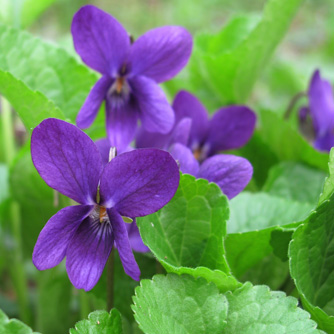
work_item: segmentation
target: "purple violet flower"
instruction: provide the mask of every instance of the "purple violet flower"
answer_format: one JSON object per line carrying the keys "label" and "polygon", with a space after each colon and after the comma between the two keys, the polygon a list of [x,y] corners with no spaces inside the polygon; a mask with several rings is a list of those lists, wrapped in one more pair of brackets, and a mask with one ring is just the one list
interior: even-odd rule
{"label": "purple violet flower", "polygon": [[217,183],[230,200],[245,188],[251,179],[253,171],[251,164],[244,158],[232,155],[216,154],[223,150],[237,149],[245,145],[252,135],[255,127],[256,119],[255,113],[246,106],[232,106],[219,109],[210,120],[205,108],[196,97],[185,91],[180,91],[174,99],[173,108],[175,112],[175,126],[167,135],[149,133],[142,128],[138,131],[136,142],[137,147],[157,147],[169,151],[178,162],[182,172]]}
{"label": "purple violet flower", "polygon": [[149,132],[169,133],[174,123],[174,113],[158,83],[171,79],[187,64],[192,48],[192,37],[184,28],[176,26],[165,26],[148,31],[131,45],[129,35],[120,23],[110,15],[90,4],[81,8],[74,16],[72,24],[72,32],[75,49],[87,65],[103,75],[92,89],[77,117],[77,125],[81,128],[88,128],[95,118],[101,103],[106,100],[106,118],[107,134],[112,146],[122,149],[130,143],[135,134],[138,119],[140,119],[143,127]]}
{"label": "purple violet flower", "polygon": [[173,158],[166,152],[155,149],[134,150],[117,156],[104,166],[99,152],[96,146],[88,136],[73,125],[57,119],[46,119],[34,129],[31,141],[32,160],[37,170],[46,183],[52,188],[81,204],[63,208],[49,220],[41,232],[36,243],[33,254],[33,262],[37,269],[44,270],[56,266],[66,257],[66,268],[70,280],[76,288],[88,291],[94,287],[101,275],[114,243],[117,247],[126,274],[139,281],[140,271],[132,252],[125,223],[122,217],[138,217],[150,214],[158,210],[171,200],[177,189],[179,181],[178,167]]}
{"label": "purple violet flower", "polygon": [[[313,144],[316,149],[329,152],[334,145],[334,98],[332,86],[328,81],[321,78],[319,70],[316,70],[313,74],[310,82],[307,94],[308,94],[309,105],[300,109],[299,115],[300,123],[302,130],[307,128],[305,135],[308,137],[313,137],[314,142]],[[310,116],[312,124],[311,132],[308,126],[308,116]]]}

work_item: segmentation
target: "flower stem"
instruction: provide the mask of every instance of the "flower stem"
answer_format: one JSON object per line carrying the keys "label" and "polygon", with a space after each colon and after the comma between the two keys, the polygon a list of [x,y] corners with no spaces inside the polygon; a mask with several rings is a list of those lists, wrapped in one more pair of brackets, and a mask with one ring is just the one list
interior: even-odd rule
{"label": "flower stem", "polygon": [[296,104],[300,99],[301,98],[306,96],[306,93],[304,92],[299,92],[294,96],[290,102],[284,115],[284,119],[287,120],[289,119],[294,108]]}
{"label": "flower stem", "polygon": [[115,254],[114,248],[113,248],[108,259],[107,264],[107,311],[109,312],[114,306],[114,255],[115,257],[114,252]]}
{"label": "flower stem", "polygon": [[[20,316],[21,320],[27,324],[31,324],[31,314],[29,305],[27,281],[25,272],[22,248],[21,229],[21,223],[20,208],[17,202],[13,201],[9,204],[9,212],[11,233],[15,242],[15,247],[13,250],[13,256],[11,270],[12,277],[16,291],[18,300]],[[15,140],[12,115],[11,107],[9,103],[5,98],[1,97],[2,123],[2,138],[4,153],[5,163],[10,166],[15,156]]]}
{"label": "flower stem", "polygon": [[88,316],[90,312],[90,308],[89,297],[86,291],[82,290],[81,289],[79,293],[80,303],[80,315],[81,319],[86,319]]}

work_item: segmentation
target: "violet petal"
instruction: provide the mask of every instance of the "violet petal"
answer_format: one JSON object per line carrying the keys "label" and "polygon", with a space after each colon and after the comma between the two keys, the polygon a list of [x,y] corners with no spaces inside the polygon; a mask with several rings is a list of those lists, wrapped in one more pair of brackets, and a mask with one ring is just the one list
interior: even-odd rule
{"label": "violet petal", "polygon": [[139,230],[136,222],[134,218],[134,220],[133,222],[129,224],[126,224],[125,223],[128,234],[128,236],[131,248],[135,251],[138,252],[142,253],[149,252],[150,250],[143,242],[139,232]]}
{"label": "violet petal", "polygon": [[79,226],[93,208],[93,206],[85,205],[79,205],[77,206],[72,206],[61,209],[60,211],[50,218],[40,233],[33,251],[32,261],[38,270],[42,270],[49,269],[59,264],[65,256],[68,245],[72,237]]}
{"label": "violet petal", "polygon": [[206,179],[211,182],[215,182],[221,189],[226,196],[230,199],[234,197],[242,191],[250,181],[252,177],[253,170],[252,166],[249,161],[241,157],[230,155],[226,155],[220,154],[211,157],[207,159],[201,164],[199,172],[197,177]]}
{"label": "violet petal", "polygon": [[73,285],[78,289],[83,289],[87,291],[91,290],[97,283],[102,273],[113,246],[114,236],[110,222],[100,222],[99,217],[95,218],[89,216],[89,217],[84,220],[73,236],[69,244],[66,254],[66,267],[69,278]]}
{"label": "violet petal", "polygon": [[88,5],[83,7],[74,15],[71,28],[73,39],[75,49],[85,63],[90,67],[103,74],[107,74],[112,77],[116,77],[117,72],[120,70],[125,60],[130,49],[130,38],[126,31],[120,23],[109,14],[92,5]]}
{"label": "violet petal", "polygon": [[138,114],[136,107],[131,103],[126,103],[122,106],[117,107],[113,107],[111,102],[107,98],[106,105],[106,121],[107,133],[109,141],[111,146],[116,147],[119,152],[124,151],[134,138],[136,131],[137,126]]}
{"label": "violet petal", "polygon": [[122,216],[133,217],[144,216],[152,213],[158,210],[168,203],[175,193],[179,183],[179,174],[178,167],[175,161],[169,153],[158,149],[139,149],[124,153],[114,158],[105,168],[101,177],[100,187],[101,205],[109,208],[114,207]]}
{"label": "violet petal", "polygon": [[173,108],[175,112],[175,122],[177,123],[184,118],[191,118],[192,122],[189,138],[190,146],[197,146],[203,143],[206,137],[209,126],[208,114],[205,108],[201,103],[195,96],[190,93],[186,91],[180,91],[176,96],[173,103]]}
{"label": "violet petal", "polygon": [[334,97],[332,88],[329,82],[321,78],[319,70],[314,72],[311,80],[308,92],[309,100],[310,112],[315,129],[316,133],[321,137],[324,137],[326,132],[331,132],[334,127]]}
{"label": "violet petal", "polygon": [[169,145],[171,145],[175,143],[178,143],[187,146],[188,142],[189,142],[189,138],[192,125],[192,119],[190,118],[183,118],[177,123],[172,132],[170,136]]}
{"label": "violet petal", "polygon": [[320,136],[316,137],[314,144],[314,147],[319,150],[322,151],[329,152],[334,145],[334,135],[331,133],[327,133],[322,136]]}
{"label": "violet petal", "polygon": [[142,125],[146,131],[152,132],[156,132],[165,134],[171,131],[174,124],[174,112],[169,104],[163,91],[153,80],[143,77],[136,77],[131,79],[131,86],[140,110],[140,114]]}
{"label": "violet petal", "polygon": [[131,247],[129,241],[127,230],[125,224],[120,215],[114,208],[107,209],[107,210],[110,221],[112,225],[113,231],[115,238],[115,242],[125,273],[130,276],[133,280],[139,281],[140,277],[140,270],[133,255]]}
{"label": "violet petal", "polygon": [[137,130],[136,137],[136,148],[154,148],[167,149],[170,136],[170,133],[164,134],[153,132],[149,132],[145,130],[143,126],[142,126]]}
{"label": "violet petal", "polygon": [[215,154],[217,152],[224,150],[236,149],[241,147],[246,144],[253,134],[256,121],[256,115],[252,110],[245,106],[231,106],[229,107],[221,108],[216,112],[210,121],[210,125],[207,142],[210,148],[209,155]]}
{"label": "violet petal", "polygon": [[56,119],[50,118],[41,122],[33,131],[31,141],[31,153],[33,162],[37,170],[46,183],[52,188],[82,204],[95,204],[97,189],[102,168],[101,156],[92,140],[83,132],[72,124]]}
{"label": "violet petal", "polygon": [[177,143],[170,147],[169,151],[173,157],[177,162],[179,165],[180,169],[183,173],[187,173],[195,176],[198,174],[199,168],[199,164],[197,160],[195,158],[191,150],[187,147],[181,144]]}
{"label": "violet petal", "polygon": [[79,112],[77,116],[76,121],[77,126],[84,129],[89,127],[93,122],[102,103],[104,99],[108,89],[112,83],[113,80],[110,77],[102,76],[93,87],[90,92]]}
{"label": "violet petal", "polygon": [[150,30],[136,40],[131,48],[129,61],[131,65],[131,75],[142,75],[150,78],[159,83],[170,79],[176,75],[188,62],[192,49],[192,37],[188,31],[181,27],[175,26],[166,26]]}

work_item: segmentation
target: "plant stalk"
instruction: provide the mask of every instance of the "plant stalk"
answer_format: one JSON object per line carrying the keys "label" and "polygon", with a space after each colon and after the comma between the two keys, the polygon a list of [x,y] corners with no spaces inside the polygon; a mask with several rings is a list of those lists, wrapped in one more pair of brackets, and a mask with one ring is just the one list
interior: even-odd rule
{"label": "plant stalk", "polygon": [[[21,232],[21,221],[20,208],[18,203],[12,200],[9,205],[10,228],[12,236],[15,242],[15,246],[13,250],[13,262],[11,266],[11,274],[16,290],[18,300],[20,316],[22,321],[30,325],[32,319],[29,304],[28,287],[24,265]],[[5,98],[1,97],[2,137],[5,161],[8,167],[10,166],[15,156],[15,137],[13,123],[13,116],[9,102]]]}

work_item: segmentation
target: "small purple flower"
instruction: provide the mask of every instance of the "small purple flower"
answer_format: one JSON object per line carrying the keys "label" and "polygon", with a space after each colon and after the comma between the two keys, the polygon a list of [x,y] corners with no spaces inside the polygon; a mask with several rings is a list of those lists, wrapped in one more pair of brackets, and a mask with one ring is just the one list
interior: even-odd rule
{"label": "small purple flower", "polygon": [[[334,145],[334,99],[333,90],[330,83],[328,81],[321,78],[319,70],[316,70],[313,74],[309,86],[307,94],[308,96],[309,103],[308,107],[301,107],[299,114],[300,124],[302,129],[307,129],[305,133],[307,137],[313,137],[315,148],[322,151],[329,151]],[[308,116],[310,116],[312,124],[311,134],[308,125]]]}
{"label": "small purple flower", "polygon": [[96,71],[100,72],[102,76],[92,89],[77,117],[77,125],[81,128],[85,128],[91,125],[103,100],[106,100],[106,114],[107,134],[112,146],[122,149],[128,145],[134,136],[139,118],[143,126],[147,131],[163,133],[168,133],[174,124],[174,114],[162,90],[157,84],[173,78],[187,64],[192,48],[192,37],[184,28],[175,26],[165,26],[148,31],[131,45],[130,38],[126,31],[120,23],[110,15],[93,6],[89,5],[83,7],[75,14],[72,24],[72,32],[75,49],[85,63]]}
{"label": "small purple flower", "polygon": [[46,119],[34,129],[31,141],[32,160],[37,170],[46,183],[52,188],[81,204],[62,209],[49,220],[41,232],[36,243],[33,254],[33,262],[39,271],[57,266],[66,257],[66,266],[69,279],[76,288],[82,288],[87,291],[93,288],[99,279],[114,244],[116,244],[125,272],[134,279],[139,281],[140,271],[133,255],[129,241],[126,225],[122,217],[138,217],[150,214],[158,210],[171,200],[177,189],[179,181],[178,167],[174,160],[168,153],[155,149],[134,150],[117,156],[104,166],[99,152],[96,146],[88,136],[73,125],[57,119]]}
{"label": "small purple flower", "polygon": [[240,148],[247,143],[253,133],[256,121],[255,113],[246,106],[232,106],[219,109],[209,121],[207,111],[196,97],[185,91],[180,91],[174,99],[173,106],[175,113],[175,125],[169,134],[165,135],[149,133],[142,128],[139,130],[136,141],[137,147],[156,147],[168,150],[179,163],[181,171],[217,183],[225,194],[231,199],[244,189],[252,177],[253,170],[251,165],[246,159],[232,155],[216,154],[221,151]]}

